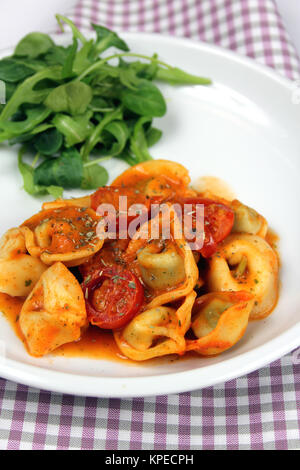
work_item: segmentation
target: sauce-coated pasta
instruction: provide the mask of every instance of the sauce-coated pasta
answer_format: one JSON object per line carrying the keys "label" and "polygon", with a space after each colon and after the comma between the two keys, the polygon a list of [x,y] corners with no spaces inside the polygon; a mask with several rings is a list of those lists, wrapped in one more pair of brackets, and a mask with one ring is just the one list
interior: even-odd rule
{"label": "sauce-coated pasta", "polygon": [[23,306],[17,319],[20,333],[29,353],[34,356],[43,356],[69,343],[78,342],[85,332],[100,329],[106,332],[101,338],[111,338],[106,344],[114,345],[119,354],[134,361],[143,361],[172,354],[183,355],[191,351],[199,355],[208,356],[219,354],[235,345],[245,334],[249,320],[258,320],[270,314],[275,307],[278,296],[278,282],[279,270],[278,255],[268,243],[268,225],[266,219],[253,209],[235,199],[231,201],[214,194],[206,184],[204,193],[191,189],[189,173],[181,164],[163,160],[156,160],[143,163],[128,169],[116,179],[110,187],[99,188],[95,193],[76,199],[54,201],[44,204],[41,211],[27,220],[19,227],[8,230],[0,241],[0,291],[8,303],[9,296],[19,298]]}

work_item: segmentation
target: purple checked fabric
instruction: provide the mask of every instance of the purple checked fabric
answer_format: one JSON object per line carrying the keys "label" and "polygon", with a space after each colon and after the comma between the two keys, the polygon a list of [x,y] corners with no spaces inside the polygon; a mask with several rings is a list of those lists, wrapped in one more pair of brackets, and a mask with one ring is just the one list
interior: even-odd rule
{"label": "purple checked fabric", "polygon": [[[220,385],[190,393],[157,397],[119,400],[75,397],[42,391],[0,379],[0,449],[169,449],[300,449],[300,349],[267,366],[246,376]],[[217,44],[249,56],[275,69],[294,81],[300,77],[299,60],[273,0],[80,0],[70,16],[80,28],[88,28],[90,21],[98,22],[117,30],[143,31],[182,36]]]}
{"label": "purple checked fabric", "polygon": [[249,56],[275,69],[280,73],[292,79],[300,78],[300,64],[299,59],[287,33],[273,0],[100,0],[80,0],[71,17],[80,28],[90,28],[90,22],[101,23],[112,29],[147,32],[154,32],[171,35],[183,36],[219,45]]}

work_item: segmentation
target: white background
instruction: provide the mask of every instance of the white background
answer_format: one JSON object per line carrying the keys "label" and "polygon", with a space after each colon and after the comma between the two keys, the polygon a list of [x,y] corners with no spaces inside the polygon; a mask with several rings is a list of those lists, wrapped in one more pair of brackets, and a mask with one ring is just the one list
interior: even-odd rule
{"label": "white background", "polygon": [[[37,30],[46,31],[53,30],[56,24],[54,17],[54,13],[66,13],[76,4],[78,0],[0,0],[0,49],[15,45],[18,40],[25,34],[33,30]],[[278,5],[286,26],[300,54],[300,0],[277,0]]]}

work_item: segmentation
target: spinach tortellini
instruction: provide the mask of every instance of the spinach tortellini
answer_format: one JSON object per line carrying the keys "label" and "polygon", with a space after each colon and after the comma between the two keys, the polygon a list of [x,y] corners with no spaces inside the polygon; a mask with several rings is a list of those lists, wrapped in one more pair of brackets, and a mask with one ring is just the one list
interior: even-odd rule
{"label": "spinach tortellini", "polygon": [[199,278],[199,274],[194,255],[187,241],[183,238],[179,220],[175,210],[171,205],[166,205],[165,208],[171,221],[170,226],[170,239],[166,240],[161,236],[154,240],[141,239],[140,234],[148,233],[150,229],[150,223],[158,227],[158,233],[160,233],[163,217],[167,215],[159,213],[155,218],[141,227],[136,236],[129,244],[125,255],[125,259],[131,262],[136,258],[137,266],[140,271],[144,284],[149,287],[153,298],[148,304],[148,308],[160,306],[170,301],[182,298],[193,290]]}
{"label": "spinach tortellini", "polygon": [[196,301],[193,308],[191,328],[197,340],[187,340],[187,350],[192,350],[202,355],[214,355],[219,354],[230,348],[240,340],[244,333],[248,324],[249,317],[254,304],[254,298],[252,294],[242,292],[222,292],[210,293],[200,297]]}
{"label": "spinach tortellini", "polygon": [[148,309],[137,316],[122,330],[114,330],[114,336],[120,350],[129,358],[138,361],[142,361],[156,357],[172,354],[184,354],[186,343],[184,336],[189,326],[191,317],[191,310],[197,293],[192,291],[183,301],[180,307],[176,308],[175,307],[162,305],[154,308]]}
{"label": "spinach tortellini", "polygon": [[185,280],[185,274],[184,259],[177,250],[175,244],[164,241],[157,243],[154,241],[148,245],[137,254],[137,258],[141,271],[142,277],[145,283],[150,287],[157,290],[161,289],[165,289],[176,286]]}
{"label": "spinach tortellini", "polygon": [[265,240],[259,236],[247,234],[231,234],[223,243],[216,254],[212,256],[209,261],[208,284],[210,291],[246,291],[253,294],[255,302],[250,317],[252,319],[258,319],[263,318],[270,314],[276,304],[278,291],[278,259],[276,254]]}

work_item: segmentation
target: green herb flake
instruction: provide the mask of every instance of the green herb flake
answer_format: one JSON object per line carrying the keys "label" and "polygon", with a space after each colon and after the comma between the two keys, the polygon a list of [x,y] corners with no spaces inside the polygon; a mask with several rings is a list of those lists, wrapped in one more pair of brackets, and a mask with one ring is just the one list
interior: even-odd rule
{"label": "green herb flake", "polygon": [[88,284],[91,279],[91,277],[93,276],[89,275],[84,279],[84,284]]}
{"label": "green herb flake", "polygon": [[130,281],[128,284],[130,288],[135,289],[136,289],[136,285],[134,281]]}

